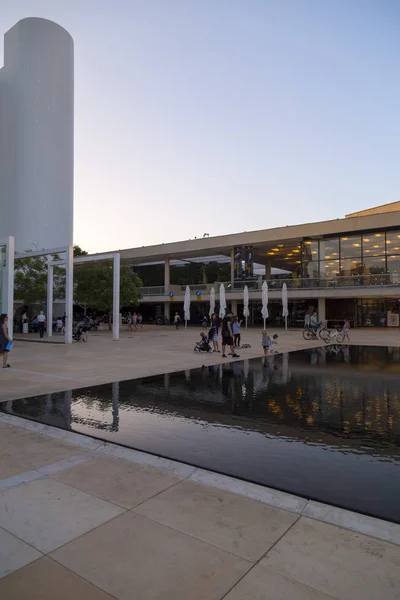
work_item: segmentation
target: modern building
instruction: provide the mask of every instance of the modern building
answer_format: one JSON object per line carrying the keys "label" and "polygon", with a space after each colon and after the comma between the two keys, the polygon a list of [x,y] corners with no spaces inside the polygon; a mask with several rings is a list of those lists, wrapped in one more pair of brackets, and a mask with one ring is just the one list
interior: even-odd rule
{"label": "modern building", "polygon": [[[64,249],[63,256],[70,254],[73,241],[74,124],[74,56],[73,41],[69,33],[55,23],[41,18],[27,18],[20,21],[4,35],[4,65],[0,70],[0,312],[12,313],[13,299],[14,254],[54,249]],[[67,288],[72,291],[72,267]],[[72,293],[68,303],[72,306]],[[72,336],[68,330],[68,340]]]}
{"label": "modern building", "polygon": [[210,290],[213,286],[217,294],[222,281],[225,285],[228,304],[239,315],[243,308],[243,287],[248,285],[250,298],[250,324],[261,324],[261,285],[265,278],[269,283],[269,323],[274,326],[282,325],[281,287],[285,281],[288,288],[290,326],[302,326],[306,310],[317,309],[321,320],[327,320],[331,326],[348,315],[354,326],[399,326],[400,286],[400,201],[356,213],[334,220],[169,243],[159,245],[121,250],[121,260],[130,263],[143,281],[141,312],[150,320],[162,314],[169,317],[174,311],[182,312],[185,288],[189,284],[192,292],[192,321],[196,322],[209,311]]}
{"label": "modern building", "polygon": [[15,250],[21,252],[65,246],[73,244],[74,76],[74,58],[73,41],[69,33],[57,24],[41,18],[27,18],[20,21],[4,35],[4,65],[0,72],[0,238],[12,235],[15,239]]}

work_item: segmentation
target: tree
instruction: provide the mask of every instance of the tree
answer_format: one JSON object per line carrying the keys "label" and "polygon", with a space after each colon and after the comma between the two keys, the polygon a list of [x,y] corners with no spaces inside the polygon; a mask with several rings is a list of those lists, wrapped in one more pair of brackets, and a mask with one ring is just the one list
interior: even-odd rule
{"label": "tree", "polygon": [[[109,317],[109,326],[111,329],[111,321],[113,301],[113,260],[105,260],[80,264],[76,265],[74,271],[74,298],[75,302],[83,307],[86,313],[88,307],[101,312],[108,313]],[[140,279],[132,270],[128,265],[121,264],[120,273],[120,304],[123,306],[135,306],[139,304],[140,300],[140,290],[142,283]]]}
{"label": "tree", "polygon": [[[47,288],[48,256],[28,257],[15,260],[15,267],[14,292],[16,300],[20,300],[27,305],[38,304],[44,307],[47,297]],[[65,297],[65,268],[54,265],[53,276],[53,299],[59,299]],[[55,254],[50,256],[54,260],[59,260],[60,256]]]}

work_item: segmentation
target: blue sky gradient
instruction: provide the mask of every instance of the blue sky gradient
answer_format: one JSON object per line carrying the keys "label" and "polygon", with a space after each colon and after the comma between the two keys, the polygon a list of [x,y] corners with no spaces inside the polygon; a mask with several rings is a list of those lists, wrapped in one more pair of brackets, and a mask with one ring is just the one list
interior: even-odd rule
{"label": "blue sky gradient", "polygon": [[3,34],[18,20],[30,15],[52,19],[66,28],[75,39],[76,124],[75,137],[75,242],[92,252],[200,237],[205,232],[215,235],[340,217],[347,213],[400,199],[400,127],[399,110],[400,2],[394,0],[186,0],[2,0],[0,30]]}

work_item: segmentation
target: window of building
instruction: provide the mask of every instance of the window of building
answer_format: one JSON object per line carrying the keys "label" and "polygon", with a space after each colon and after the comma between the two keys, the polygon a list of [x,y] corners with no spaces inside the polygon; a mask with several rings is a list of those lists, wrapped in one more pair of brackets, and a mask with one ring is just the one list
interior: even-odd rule
{"label": "window of building", "polygon": [[332,239],[320,240],[320,260],[335,260],[339,259],[339,238],[330,238]]}
{"label": "window of building", "polygon": [[305,262],[317,261],[319,258],[318,241],[312,240],[304,240],[302,247],[302,255]]}
{"label": "window of building", "polygon": [[364,267],[362,262],[361,257],[357,257],[353,258],[341,259],[341,265],[340,274],[343,276],[353,276],[362,275]]}
{"label": "window of building", "polygon": [[339,260],[335,260],[329,261],[330,260],[326,261],[320,261],[320,277],[322,278],[326,277],[327,278],[334,278],[338,276],[340,271],[339,270]]}
{"label": "window of building", "polygon": [[319,262],[317,261],[307,262],[303,267],[303,277],[310,278],[318,278],[319,276]]}
{"label": "window of building", "polygon": [[378,233],[374,234],[363,234],[363,253],[364,257],[384,255],[386,251],[385,233]]}
{"label": "window of building", "polygon": [[386,232],[386,245],[387,253],[390,254],[400,254],[400,231],[392,231],[390,232]]}
{"label": "window of building", "polygon": [[340,254],[341,258],[356,258],[361,256],[361,249],[362,243],[361,236],[344,236],[340,238]]}
{"label": "window of building", "polygon": [[363,261],[364,267],[364,273],[373,275],[386,273],[386,256],[372,256],[364,255]]}

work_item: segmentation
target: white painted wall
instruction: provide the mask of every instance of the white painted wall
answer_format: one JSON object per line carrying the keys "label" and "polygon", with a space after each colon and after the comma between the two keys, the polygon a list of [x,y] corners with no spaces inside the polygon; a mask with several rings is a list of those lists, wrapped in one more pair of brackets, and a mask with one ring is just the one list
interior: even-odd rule
{"label": "white painted wall", "polygon": [[20,21],[6,33],[4,43],[4,66],[0,72],[0,237],[15,236],[16,251],[21,252],[28,250],[67,246],[73,243],[73,171],[74,99],[74,64],[73,41],[68,32],[58,25],[45,19],[29,18]]}

